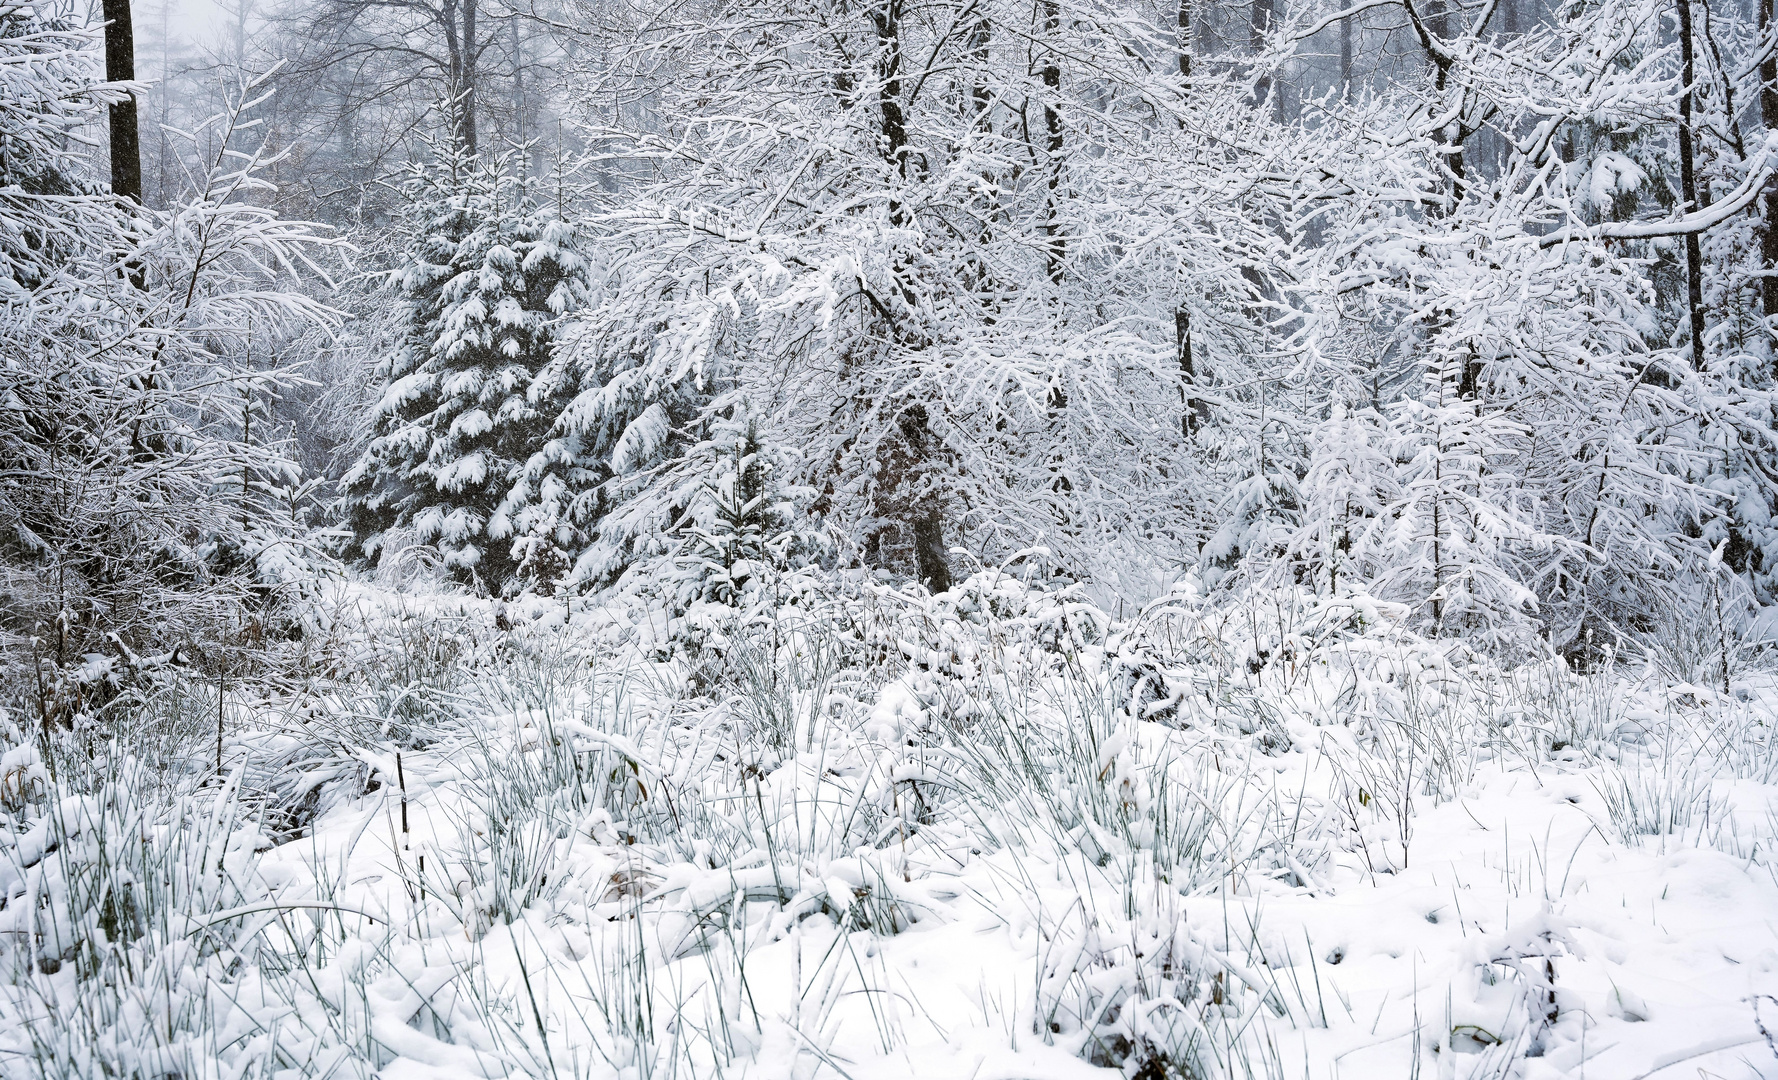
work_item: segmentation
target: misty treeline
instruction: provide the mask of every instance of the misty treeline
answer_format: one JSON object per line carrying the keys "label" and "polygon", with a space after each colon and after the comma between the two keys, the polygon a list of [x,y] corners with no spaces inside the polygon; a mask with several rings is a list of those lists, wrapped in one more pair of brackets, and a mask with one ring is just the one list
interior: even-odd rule
{"label": "misty treeline", "polygon": [[[28,659],[34,710],[85,709],[130,671],[183,662],[234,671],[268,637],[303,633],[302,602],[329,574],[417,560],[483,594],[589,595],[616,587],[673,611],[797,568],[869,571],[941,591],[978,566],[1025,562],[1135,604],[1171,590],[1212,605],[1281,592],[1310,603],[1361,595],[1407,630],[1507,656],[1555,651],[1580,661],[1704,626],[1731,635],[1778,589],[1773,320],[1778,314],[1778,88],[1771,0],[1229,2],[1126,0],[537,0],[233,0],[202,34],[167,6],[134,9],[134,82],[107,82],[100,13],[48,3],[0,7],[0,593],[9,656]],[[133,99],[140,126],[140,198],[112,192],[107,120]]]}

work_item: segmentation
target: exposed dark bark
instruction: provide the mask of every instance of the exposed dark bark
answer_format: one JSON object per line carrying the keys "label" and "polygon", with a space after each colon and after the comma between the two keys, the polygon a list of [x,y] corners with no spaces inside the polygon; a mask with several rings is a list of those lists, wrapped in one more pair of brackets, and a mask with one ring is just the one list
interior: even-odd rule
{"label": "exposed dark bark", "polygon": [[915,521],[914,546],[918,570],[922,582],[933,594],[948,591],[952,585],[942,538],[942,517],[935,513],[918,516]]}
{"label": "exposed dark bark", "polygon": [[1340,20],[1339,29],[1340,51],[1340,74],[1342,93],[1349,93],[1352,79],[1353,55],[1353,36],[1352,17],[1349,16]]}
{"label": "exposed dark bark", "polygon": [[[1044,105],[1048,162],[1046,209],[1044,228],[1046,240],[1046,270],[1051,281],[1059,284],[1062,279],[1066,242],[1060,233],[1059,212],[1059,198],[1064,140],[1061,120],[1056,104],[1061,78],[1058,59],[1054,51],[1048,51],[1040,78],[1050,94]],[[1046,39],[1052,39],[1059,31],[1059,6],[1056,0],[1043,0],[1043,28]]]}
{"label": "exposed dark bark", "polygon": [[[1759,103],[1762,126],[1767,133],[1778,132],[1778,53],[1768,52],[1758,69],[1760,81]],[[1769,182],[1764,199],[1763,229],[1761,239],[1762,267],[1768,274],[1778,273],[1778,179]],[[1768,276],[1761,281],[1761,291],[1764,314],[1769,318],[1778,317],[1778,277]],[[1759,0],[1759,24],[1761,40],[1768,40],[1774,29],[1774,0]]]}
{"label": "exposed dark bark", "polygon": [[[1690,0],[1678,0],[1682,90],[1679,104],[1680,112],[1679,145],[1680,154],[1682,213],[1690,213],[1700,209],[1694,159],[1693,86],[1695,78],[1693,25]],[[1705,365],[1705,317],[1702,294],[1701,248],[1698,233],[1688,232],[1684,237],[1687,275],[1687,299],[1691,336],[1692,363],[1695,369],[1702,370]]]}
{"label": "exposed dark bark", "polygon": [[462,35],[463,49],[460,67],[460,80],[457,89],[460,114],[460,133],[463,151],[472,156],[478,152],[478,140],[476,110],[477,64],[481,45],[477,36],[478,0],[460,0],[462,7]]}
{"label": "exposed dark bark", "polygon": [[1177,60],[1179,75],[1189,78],[1192,73],[1192,58],[1194,50],[1193,24],[1191,0],[1179,0],[1177,11],[1178,49]]}
{"label": "exposed dark bark", "polygon": [[[112,190],[116,195],[140,204],[142,197],[142,181],[137,102],[133,93],[125,101],[109,105],[111,174]],[[135,80],[134,39],[130,0],[103,0],[102,13],[105,20],[104,45],[107,81],[126,82]]]}
{"label": "exposed dark bark", "polygon": [[462,147],[466,146],[463,110],[465,100],[462,93],[464,48],[458,20],[458,0],[447,0],[440,12],[437,20],[445,45],[447,66],[446,77],[446,93],[448,97],[448,120],[450,137],[455,145]]}
{"label": "exposed dark bark", "polygon": [[970,56],[976,65],[979,73],[971,91],[973,114],[979,126],[985,126],[988,122],[988,112],[991,102],[991,93],[986,81],[989,57],[990,25],[984,12],[972,26],[969,41]]}
{"label": "exposed dark bark", "polygon": [[[906,468],[897,468],[899,490],[893,493],[898,513],[911,536],[917,575],[933,593],[949,590],[951,581],[945,554],[942,498],[930,490],[919,496],[922,476],[936,455],[926,410],[918,401],[902,412],[897,421],[908,460]],[[908,179],[911,166],[902,97],[901,0],[885,0],[871,10],[877,43],[879,129],[886,161],[892,166],[891,184]],[[906,210],[897,192],[889,193],[889,218],[894,225],[906,224]],[[914,295],[905,282],[901,288],[911,304]]]}
{"label": "exposed dark bark", "polygon": [[[1435,15],[1423,17],[1411,0],[1404,0],[1404,7],[1417,36],[1435,70],[1435,90],[1442,96],[1449,86],[1455,57],[1448,44],[1449,19],[1442,0],[1436,0],[1431,10]],[[1475,132],[1458,111],[1457,117],[1446,127],[1445,136],[1450,149],[1444,156],[1449,176],[1449,197],[1445,211],[1452,212],[1466,195],[1466,169],[1464,154],[1467,139]]]}
{"label": "exposed dark bark", "polygon": [[[944,524],[940,501],[936,495],[928,494],[924,505],[912,505],[908,508],[917,573],[922,583],[934,593],[947,591],[952,586],[943,538]],[[903,412],[898,424],[915,462],[930,461],[933,455],[930,445],[931,437],[927,413],[923,405],[916,403]]]}
{"label": "exposed dark bark", "polygon": [[[885,157],[901,180],[907,177],[908,167],[905,116],[901,100],[902,95],[900,26],[901,0],[887,0],[873,8],[871,14],[878,42],[878,56],[880,133]],[[890,220],[895,225],[905,224],[902,204],[897,194],[892,192],[889,200]]]}
{"label": "exposed dark bark", "polygon": [[[1249,34],[1249,49],[1256,57],[1265,48],[1267,36],[1271,28],[1275,9],[1275,0],[1251,0]],[[1273,88],[1271,75],[1265,73],[1255,82],[1255,104],[1265,104],[1272,96]]]}
{"label": "exposed dark bark", "polygon": [[[137,97],[132,93],[123,101],[110,105],[108,110],[111,183],[113,194],[141,206],[143,197]],[[130,0],[102,0],[102,14],[105,19],[104,46],[107,81],[127,82],[135,80],[134,37]],[[128,280],[138,289],[146,288],[146,270],[138,260],[128,263]]]}
{"label": "exposed dark bark", "polygon": [[1181,305],[1175,312],[1176,347],[1181,378],[1182,418],[1182,433],[1188,438],[1208,422],[1209,416],[1208,403],[1192,395],[1192,389],[1196,382],[1196,376],[1190,311]]}
{"label": "exposed dark bark", "polygon": [[511,24],[512,43],[514,60],[513,65],[514,87],[514,119],[518,145],[522,146],[527,142],[526,119],[527,104],[524,85],[525,53],[521,39],[519,19],[512,19]]}
{"label": "exposed dark bark", "polygon": [[[1197,403],[1190,397],[1189,390],[1195,375],[1192,357],[1192,342],[1189,312],[1182,306],[1175,311],[1176,344],[1182,381],[1181,393],[1183,406],[1182,421],[1182,432],[1189,437],[1196,428],[1195,418]],[[1191,0],[1180,0],[1177,13],[1178,35],[1178,69],[1181,77],[1191,76],[1194,45]]]}

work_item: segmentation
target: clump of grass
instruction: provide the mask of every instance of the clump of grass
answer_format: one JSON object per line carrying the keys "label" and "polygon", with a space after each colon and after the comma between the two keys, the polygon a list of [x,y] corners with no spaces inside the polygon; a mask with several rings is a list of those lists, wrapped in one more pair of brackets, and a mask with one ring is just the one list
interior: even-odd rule
{"label": "clump of grass", "polygon": [[1712,818],[1721,818],[1728,808],[1712,803],[1712,778],[1695,757],[1666,754],[1655,757],[1632,753],[1623,764],[1606,767],[1593,784],[1605,805],[1607,816],[1622,842],[1634,846],[1649,836],[1664,841],[1700,830],[1699,837],[1708,832]]}

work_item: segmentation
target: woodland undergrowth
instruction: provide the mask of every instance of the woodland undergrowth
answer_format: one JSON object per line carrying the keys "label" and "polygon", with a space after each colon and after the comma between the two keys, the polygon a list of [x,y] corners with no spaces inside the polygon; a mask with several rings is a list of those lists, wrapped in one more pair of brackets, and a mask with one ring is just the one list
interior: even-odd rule
{"label": "woodland undergrowth", "polygon": [[[0,791],[0,1071],[9,1076],[271,1077],[388,1075],[397,1061],[437,1076],[877,1076],[863,1066],[977,1029],[989,1051],[1070,1057],[1145,1079],[1322,1074],[1338,1040],[1373,1027],[1336,988],[1345,945],[1314,939],[1310,922],[1275,932],[1267,909],[1375,893],[1441,853],[1420,825],[1500,779],[1568,790],[1613,851],[1715,851],[1769,877],[1775,820],[1735,794],[1775,780],[1767,658],[1752,651],[1717,657],[1680,677],[1649,657],[1616,657],[1587,674],[1553,658],[1505,669],[1456,645],[1403,632],[1401,611],[1360,596],[1215,610],[1181,594],[1115,619],[1073,588],[1040,588],[1006,572],[981,571],[938,597],[860,577],[788,574],[744,583],[732,604],[697,603],[681,615],[546,597],[510,603],[342,584],[317,603],[299,640],[267,646],[278,677],[231,683],[171,666],[103,736],[8,712]],[[1588,1029],[1554,958],[1583,953],[1546,865],[1538,917],[1496,932],[1437,993],[1416,975],[1413,1032],[1394,1042],[1401,1064],[1504,1078],[1571,1051]],[[969,1021],[906,980],[904,953],[925,936],[963,927],[996,950]]]}

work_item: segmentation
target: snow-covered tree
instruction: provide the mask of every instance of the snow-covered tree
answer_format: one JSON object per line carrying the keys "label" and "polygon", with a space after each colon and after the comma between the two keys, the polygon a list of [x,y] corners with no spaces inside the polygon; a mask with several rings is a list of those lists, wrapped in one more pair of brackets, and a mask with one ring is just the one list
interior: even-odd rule
{"label": "snow-covered tree", "polygon": [[743,411],[735,418],[716,424],[711,440],[692,451],[692,459],[710,462],[703,490],[684,511],[679,547],[675,553],[677,587],[676,608],[700,601],[741,608],[785,571],[820,560],[828,548],[821,536],[797,527],[804,516],[797,502],[807,503],[810,492],[788,488],[781,480],[794,456],[761,443],[756,425]]}
{"label": "snow-covered tree", "polygon": [[330,322],[328,309],[290,288],[296,270],[317,271],[308,258],[324,240],[256,203],[267,193],[264,152],[234,146],[262,99],[253,85],[239,87],[232,108],[200,125],[191,142],[210,151],[186,198],[161,212],[116,199],[98,180],[83,137],[121,88],[104,83],[96,34],[13,7],[0,12],[0,576],[4,577],[6,645],[35,638],[53,662],[72,666],[91,653],[131,666],[150,650],[170,651],[212,631],[221,619],[245,615],[258,559],[217,560],[216,552],[263,549],[255,500],[239,481],[242,476],[284,474],[276,447],[239,437],[242,396],[274,386],[289,373],[253,364],[243,348],[246,328]]}
{"label": "snow-covered tree", "polygon": [[619,229],[608,232],[600,247],[602,274],[598,302],[590,306],[534,385],[537,399],[562,403],[548,437],[525,462],[522,483],[528,498],[514,516],[521,533],[572,558],[572,581],[608,585],[638,557],[665,553],[682,514],[704,481],[696,464],[677,467],[706,430],[703,419],[719,397],[735,390],[736,351],[753,332],[757,299],[743,281],[728,289],[689,288],[679,277],[688,271],[683,244],[663,242],[653,228]]}
{"label": "snow-covered tree", "polygon": [[1536,608],[1536,597],[1522,581],[1526,574],[1513,560],[1558,541],[1538,531],[1538,491],[1520,484],[1506,460],[1523,461],[1533,432],[1504,409],[1480,408],[1473,380],[1478,363],[1467,354],[1434,349],[1427,368],[1424,394],[1403,399],[1395,409],[1399,494],[1389,511],[1389,559],[1379,584],[1386,595],[1413,603],[1417,628],[1431,636],[1461,636],[1491,644],[1511,644],[1524,633]]}
{"label": "snow-covered tree", "polygon": [[455,150],[441,152],[433,162],[414,166],[408,190],[415,207],[414,242],[393,279],[407,305],[405,339],[381,373],[386,388],[377,410],[375,437],[345,479],[351,522],[361,555],[375,559],[392,527],[412,528],[421,542],[435,544],[457,576],[498,594],[517,589],[524,559],[538,560],[533,504],[548,495],[527,485],[522,468],[542,444],[555,418],[549,398],[533,399],[533,384],[550,357],[560,323],[588,299],[589,268],[573,226],[525,195],[507,157],[488,164]]}
{"label": "snow-covered tree", "polygon": [[[1539,634],[1561,649],[1596,634],[1646,632],[1653,606],[1674,607],[1690,587],[1686,570],[1723,505],[1704,488],[1716,446],[1771,443],[1735,378],[1692,362],[1683,288],[1673,289],[1664,254],[1750,207],[1775,162],[1751,142],[1706,209],[1682,207],[1665,172],[1679,122],[1678,51],[1663,29],[1661,4],[1573,5],[1504,41],[1490,25],[1494,7],[1429,16],[1413,4],[1400,5],[1426,61],[1407,95],[1358,97],[1314,117],[1323,137],[1310,174],[1300,173],[1292,217],[1315,240],[1298,245],[1289,300],[1303,314],[1290,342],[1299,348],[1299,404],[1328,400],[1312,388],[1368,386],[1373,407],[1386,417],[1397,493],[1378,516],[1375,535],[1388,538],[1370,586],[1420,613],[1422,629],[1522,648]],[[1380,335],[1390,340],[1384,371],[1357,342]]]}
{"label": "snow-covered tree", "polygon": [[[627,356],[687,356],[640,382],[663,394],[701,369],[709,375],[676,416],[637,427],[639,445],[657,447],[663,430],[695,443],[695,408],[726,412],[725,381],[751,401],[763,442],[799,450],[799,483],[821,493],[813,508],[838,531],[846,558],[945,587],[953,545],[990,559],[1040,540],[1084,575],[1125,530],[1142,532],[1157,562],[1177,561],[1196,548],[1197,517],[1186,507],[1204,484],[1181,414],[1208,417],[1253,391],[1246,375],[1272,332],[1264,323],[1281,293],[1271,279],[1288,242],[1276,225],[1286,204],[1267,180],[1302,152],[1250,99],[1239,76],[1180,78],[1178,29],[1112,3],[876,5],[800,4],[788,18],[780,7],[737,0],[698,10],[642,10],[612,64],[589,74],[589,108],[605,93],[650,88],[650,122],[594,131],[624,160],[649,162],[658,179],[620,188],[620,209],[595,224],[635,257],[609,284],[604,310],[590,314],[601,358],[583,367],[617,372]],[[638,478],[635,495],[660,523],[688,479],[666,468]],[[611,402],[603,374],[581,384]],[[645,407],[606,413],[641,420]],[[1188,356],[1194,391],[1182,394]],[[1240,425],[1246,410],[1219,414]]]}

